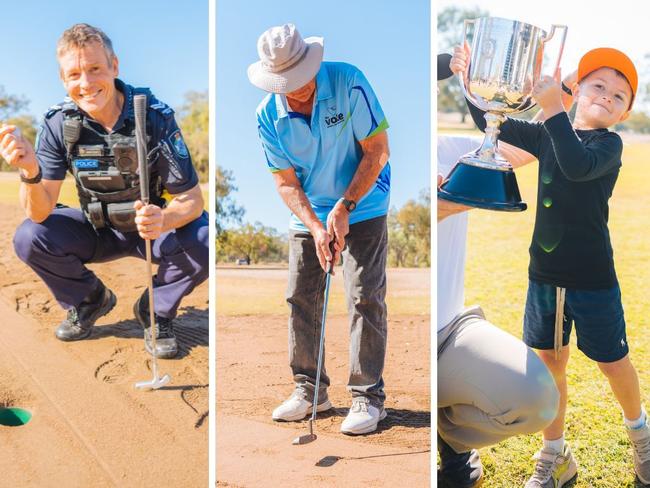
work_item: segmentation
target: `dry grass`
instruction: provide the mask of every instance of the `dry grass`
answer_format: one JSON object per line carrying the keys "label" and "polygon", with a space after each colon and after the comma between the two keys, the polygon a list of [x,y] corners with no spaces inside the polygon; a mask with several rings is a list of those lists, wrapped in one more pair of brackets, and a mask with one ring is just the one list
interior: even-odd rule
{"label": "dry grass", "polygon": [[[218,316],[289,314],[284,296],[289,272],[285,269],[262,267],[241,267],[239,268],[218,268],[216,276],[217,286],[216,308]],[[389,316],[404,315],[430,315],[430,268],[401,268],[388,270],[387,304]],[[328,314],[347,314],[343,289],[342,272],[339,267],[332,282],[328,308]]]}

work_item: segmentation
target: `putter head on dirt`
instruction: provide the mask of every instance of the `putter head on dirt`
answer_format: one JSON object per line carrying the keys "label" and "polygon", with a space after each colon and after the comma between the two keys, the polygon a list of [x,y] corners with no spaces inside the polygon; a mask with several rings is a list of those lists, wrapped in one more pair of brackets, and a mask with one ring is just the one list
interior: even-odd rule
{"label": "putter head on dirt", "polygon": [[294,439],[292,443],[294,445],[302,445],[310,443],[316,440],[318,435],[311,433],[307,434],[305,434],[295,438]]}
{"label": "putter head on dirt", "polygon": [[158,389],[164,386],[170,382],[171,378],[168,373],[160,378],[153,378],[152,380],[139,382],[134,385],[138,389],[154,389],[152,390]]}

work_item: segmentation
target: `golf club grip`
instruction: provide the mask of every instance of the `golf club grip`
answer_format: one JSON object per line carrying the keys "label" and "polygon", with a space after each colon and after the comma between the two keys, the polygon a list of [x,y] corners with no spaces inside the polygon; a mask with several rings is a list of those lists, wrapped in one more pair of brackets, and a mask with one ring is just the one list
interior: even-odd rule
{"label": "golf club grip", "polygon": [[134,109],[135,121],[136,145],[140,182],[141,200],[145,205],[149,203],[149,179],[147,159],[146,124],[147,99],[146,95],[139,94],[134,96]]}

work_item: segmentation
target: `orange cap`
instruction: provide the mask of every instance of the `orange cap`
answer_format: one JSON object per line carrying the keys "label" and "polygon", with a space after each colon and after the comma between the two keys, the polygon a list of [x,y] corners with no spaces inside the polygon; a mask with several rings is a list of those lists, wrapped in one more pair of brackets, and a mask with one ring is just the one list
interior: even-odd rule
{"label": "orange cap", "polygon": [[589,74],[598,69],[604,67],[612,68],[622,73],[628,81],[632,91],[632,97],[629,108],[631,108],[637,91],[638,83],[638,77],[636,69],[630,58],[620,51],[612,48],[597,48],[588,52],[581,58],[578,68],[578,81],[580,81]]}

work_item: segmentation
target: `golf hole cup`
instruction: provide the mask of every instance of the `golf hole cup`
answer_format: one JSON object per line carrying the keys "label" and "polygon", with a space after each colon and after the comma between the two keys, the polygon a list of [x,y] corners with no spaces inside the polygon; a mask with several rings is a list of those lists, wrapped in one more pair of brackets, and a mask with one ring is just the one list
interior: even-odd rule
{"label": "golf hole cup", "polygon": [[506,115],[520,113],[533,107],[532,88],[542,75],[545,45],[560,31],[560,45],[555,61],[547,63],[553,69],[543,74],[554,75],[559,65],[567,31],[567,26],[553,25],[549,34],[534,25],[502,18],[487,17],[464,21],[463,46],[468,39],[468,27],[473,26],[470,47],[470,63],[465,73],[459,73],[459,80],[465,96],[476,107],[486,112],[485,117],[487,125],[482,145],[476,151],[462,156],[438,191],[438,198],[473,207],[504,211],[524,211],[528,206],[522,201],[512,166],[498,152],[497,140],[500,126]]}
{"label": "golf hole cup", "polygon": [[0,426],[5,426],[12,427],[21,426],[26,424],[32,419],[32,414],[27,410],[21,408],[13,407],[6,408],[0,408]]}

